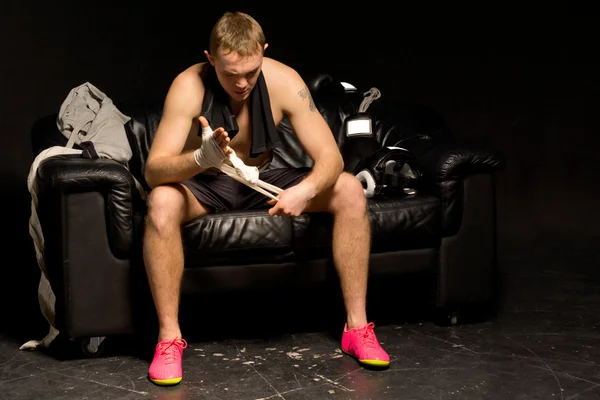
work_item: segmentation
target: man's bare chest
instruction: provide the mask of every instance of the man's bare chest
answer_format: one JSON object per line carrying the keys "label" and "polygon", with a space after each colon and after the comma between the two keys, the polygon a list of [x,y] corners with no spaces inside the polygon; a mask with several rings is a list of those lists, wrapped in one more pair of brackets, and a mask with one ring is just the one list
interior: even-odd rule
{"label": "man's bare chest", "polygon": [[[253,128],[253,124],[251,118],[251,113],[249,107],[246,106],[234,113],[239,130],[231,139],[230,146],[235,149],[239,148],[245,151],[249,151],[252,142]],[[273,116],[275,126],[278,125],[282,118],[281,112],[278,113],[274,107],[271,107],[271,111]],[[256,129],[261,129],[261,127],[257,125]]]}

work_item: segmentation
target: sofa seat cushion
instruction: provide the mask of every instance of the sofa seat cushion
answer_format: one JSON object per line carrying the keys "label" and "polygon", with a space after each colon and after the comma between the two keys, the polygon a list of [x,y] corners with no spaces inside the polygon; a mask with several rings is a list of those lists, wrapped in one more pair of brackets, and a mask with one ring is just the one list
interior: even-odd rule
{"label": "sofa seat cushion", "polygon": [[[411,196],[404,196],[382,199],[368,199],[368,210],[372,232],[372,252],[378,252],[435,247],[439,246],[441,230],[441,212],[439,199],[434,196],[423,194],[418,194]],[[331,256],[332,230],[333,217],[329,214],[303,214],[302,216],[294,218],[292,226],[294,239],[294,249],[297,255],[301,257],[311,258],[325,256]]]}
{"label": "sofa seat cushion", "polygon": [[370,201],[369,208],[372,230],[372,250],[378,252],[435,247],[440,245],[442,234],[442,214],[440,198],[425,193],[394,198]]}
{"label": "sofa seat cushion", "polygon": [[[265,264],[325,257],[331,257],[332,231],[333,219],[330,213],[306,213],[296,217],[271,217],[266,209],[252,210],[232,211],[204,216],[190,222],[183,227],[183,235],[187,267],[250,264]],[[437,197],[423,194],[383,199],[368,199],[368,210],[372,231],[372,252],[380,252],[435,247],[439,246],[441,238],[441,217],[440,202]]]}
{"label": "sofa seat cushion", "polygon": [[285,261],[293,257],[291,219],[287,217],[273,217],[269,215],[267,209],[249,210],[229,211],[224,213],[210,214],[196,219],[184,225],[182,231],[186,261],[186,267],[246,264],[280,262]]}

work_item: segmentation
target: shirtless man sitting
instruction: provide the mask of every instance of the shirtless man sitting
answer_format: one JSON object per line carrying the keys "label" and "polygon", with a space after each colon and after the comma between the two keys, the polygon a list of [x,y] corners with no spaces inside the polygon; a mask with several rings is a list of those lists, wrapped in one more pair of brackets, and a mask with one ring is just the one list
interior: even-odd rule
{"label": "shirtless man sitting", "polygon": [[[150,150],[145,171],[145,178],[152,189],[149,195],[143,249],[146,270],[159,324],[158,341],[149,371],[149,379],[159,385],[178,384],[182,379],[182,353],[187,344],[182,337],[178,320],[180,286],[184,265],[184,253],[180,229],[183,223],[210,213],[236,208],[268,208],[270,216],[296,216],[306,212],[329,212],[334,216],[333,235],[333,258],[340,281],[347,318],[341,337],[341,349],[364,364],[384,367],[389,365],[389,355],[382,349],[366,316],[366,299],[371,232],[362,184],[352,175],[343,171],[343,160],[331,130],[313,102],[306,84],[295,70],[277,61],[264,56],[267,46],[261,26],[246,13],[228,13],[223,15],[213,28],[210,39],[209,51],[205,51],[208,62],[196,64],[183,71],[174,79],[166,97],[162,117]],[[236,156],[248,166],[263,168],[271,161],[272,149],[250,156],[253,141],[251,99],[262,83],[266,87],[268,103],[275,127],[286,115],[314,166],[310,169],[268,169],[260,172],[260,179],[284,190],[278,196],[278,201],[272,200],[213,168],[204,166],[201,134],[202,128],[214,129],[212,136],[227,157]],[[233,137],[221,126],[214,126],[202,113],[207,87],[207,78],[211,72],[218,82],[239,129]]]}

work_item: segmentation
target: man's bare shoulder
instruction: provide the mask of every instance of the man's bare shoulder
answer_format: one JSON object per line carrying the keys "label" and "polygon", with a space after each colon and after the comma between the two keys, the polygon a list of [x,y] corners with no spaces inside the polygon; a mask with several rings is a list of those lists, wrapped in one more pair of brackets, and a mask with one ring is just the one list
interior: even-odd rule
{"label": "man's bare shoulder", "polygon": [[271,87],[275,90],[285,89],[288,84],[292,81],[297,81],[301,78],[295,69],[281,62],[271,58],[265,57],[263,60],[263,64],[262,69],[264,74],[265,80],[269,86],[270,91]]}
{"label": "man's bare shoulder", "polygon": [[308,90],[304,81],[298,72],[293,68],[279,61],[265,57],[263,61],[263,71],[269,94],[276,102],[283,112],[289,112],[290,101],[292,101],[303,92]]}
{"label": "man's bare shoulder", "polygon": [[208,63],[200,63],[191,66],[178,74],[174,79],[168,92],[165,107],[173,106],[183,112],[199,112],[202,104],[205,90],[203,80]]}

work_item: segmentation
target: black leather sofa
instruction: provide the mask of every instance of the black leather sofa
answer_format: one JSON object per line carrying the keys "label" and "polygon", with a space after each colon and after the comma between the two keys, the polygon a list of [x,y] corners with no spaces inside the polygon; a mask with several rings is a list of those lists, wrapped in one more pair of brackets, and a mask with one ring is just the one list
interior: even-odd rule
{"label": "black leather sofa", "polygon": [[[372,102],[366,112],[372,119],[376,147],[353,145],[344,133],[345,119],[355,114],[368,87],[349,93],[333,77],[323,74],[307,80],[317,106],[331,127],[344,156],[347,170],[353,172],[358,162],[381,146],[400,146],[410,150],[421,174],[416,194],[399,193],[395,195],[369,199],[368,205],[372,226],[371,274],[400,274],[410,271],[429,270],[433,275],[431,304],[440,310],[438,323],[457,324],[460,310],[472,304],[492,305],[494,300],[494,271],[496,260],[496,219],[495,178],[505,162],[496,151],[478,144],[465,143],[453,135],[439,114],[423,106],[394,104],[383,97]],[[62,155],[47,159],[38,167],[39,201],[38,212],[45,240],[44,256],[49,279],[56,297],[56,327],[69,338],[87,343],[92,339],[135,333],[136,287],[145,284],[141,248],[145,204],[136,188],[134,177],[147,189],[143,174],[147,154],[160,118],[161,105],[119,105],[121,111],[132,118],[125,126],[134,154],[127,168],[112,160]],[[186,255],[186,267],[183,282],[183,293],[209,293],[320,282],[337,279],[331,264],[331,217],[325,214],[304,215],[294,218],[270,218],[265,209],[204,216],[183,226]],[[56,114],[37,120],[32,129],[33,156],[50,146],[67,144],[56,128]],[[307,166],[311,163],[290,133],[290,125],[284,120],[279,127],[285,138],[285,150],[275,154],[273,165]]]}

